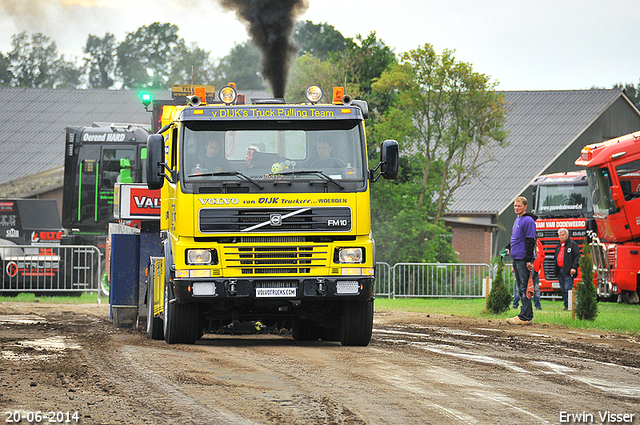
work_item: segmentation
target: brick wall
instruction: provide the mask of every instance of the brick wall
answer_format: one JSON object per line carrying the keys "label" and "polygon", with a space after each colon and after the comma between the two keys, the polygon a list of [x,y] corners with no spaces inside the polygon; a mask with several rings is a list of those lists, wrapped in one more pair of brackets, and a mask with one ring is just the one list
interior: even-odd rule
{"label": "brick wall", "polygon": [[457,253],[461,262],[466,263],[489,263],[491,259],[491,228],[480,226],[475,226],[460,224],[451,225],[452,235],[452,244]]}

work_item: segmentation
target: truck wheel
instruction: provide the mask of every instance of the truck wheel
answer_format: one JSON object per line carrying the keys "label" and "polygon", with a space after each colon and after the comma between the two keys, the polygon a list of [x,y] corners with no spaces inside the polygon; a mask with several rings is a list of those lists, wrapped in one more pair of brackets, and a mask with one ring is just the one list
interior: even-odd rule
{"label": "truck wheel", "polygon": [[317,341],[320,337],[320,328],[318,324],[314,321],[310,320],[305,320],[297,319],[293,321],[292,332],[292,336],[295,341]]}
{"label": "truck wheel", "polygon": [[146,333],[148,339],[156,340],[160,340],[164,338],[163,331],[163,324],[162,320],[158,317],[154,317],[154,291],[153,282],[148,282],[147,305],[147,326]]}
{"label": "truck wheel", "polygon": [[194,344],[200,335],[199,316],[199,304],[193,303],[180,304],[169,302],[174,297],[170,287],[170,283],[166,282],[165,287],[164,312],[164,339],[169,344],[181,343],[190,344]]}
{"label": "truck wheel", "polygon": [[99,286],[100,294],[108,298],[110,294],[110,283],[108,280],[107,270],[106,269],[104,260],[102,260],[100,270]]}
{"label": "truck wheel", "polygon": [[373,323],[373,300],[363,302],[359,301],[344,302],[343,306],[343,311],[341,328],[340,333],[340,341],[343,346],[367,346],[371,339]]}

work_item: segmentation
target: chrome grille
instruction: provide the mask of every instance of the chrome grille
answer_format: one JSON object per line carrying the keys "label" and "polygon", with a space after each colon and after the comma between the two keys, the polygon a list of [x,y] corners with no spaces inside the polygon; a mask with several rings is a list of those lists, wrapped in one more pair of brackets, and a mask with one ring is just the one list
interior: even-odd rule
{"label": "chrome grille", "polygon": [[227,267],[232,268],[240,268],[243,274],[310,274],[312,267],[321,267],[328,264],[329,253],[328,245],[284,246],[253,246],[232,245],[224,247]]}

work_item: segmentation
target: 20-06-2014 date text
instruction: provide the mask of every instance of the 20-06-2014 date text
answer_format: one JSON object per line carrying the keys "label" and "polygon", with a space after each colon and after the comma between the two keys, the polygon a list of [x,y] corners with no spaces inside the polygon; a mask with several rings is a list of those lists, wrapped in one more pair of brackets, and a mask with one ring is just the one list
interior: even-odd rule
{"label": "20-06-2014 date text", "polygon": [[45,423],[56,423],[60,424],[65,423],[79,423],[79,412],[63,411],[17,411],[5,411],[4,413],[6,417],[4,423],[32,423],[36,424]]}

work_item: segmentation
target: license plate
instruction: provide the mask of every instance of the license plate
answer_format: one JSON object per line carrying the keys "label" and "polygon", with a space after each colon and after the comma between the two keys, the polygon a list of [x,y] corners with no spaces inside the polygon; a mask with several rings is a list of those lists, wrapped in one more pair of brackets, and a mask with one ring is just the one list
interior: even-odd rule
{"label": "license plate", "polygon": [[296,297],[297,292],[297,288],[256,288],[256,297]]}
{"label": "license plate", "polygon": [[560,286],[559,282],[552,282],[552,288],[557,289],[561,288],[560,287]]}

